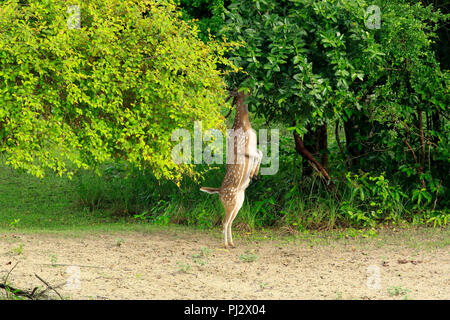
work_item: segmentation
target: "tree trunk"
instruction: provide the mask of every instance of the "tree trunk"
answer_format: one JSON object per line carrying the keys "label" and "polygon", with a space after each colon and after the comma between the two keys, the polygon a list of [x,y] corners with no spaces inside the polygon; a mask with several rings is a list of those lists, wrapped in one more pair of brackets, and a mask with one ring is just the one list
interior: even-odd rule
{"label": "tree trunk", "polygon": [[368,137],[370,130],[370,128],[367,117],[363,115],[357,116],[352,114],[344,123],[344,129],[346,140],[346,147],[348,155],[348,159],[347,162],[349,167],[354,170],[360,167],[360,161],[362,156],[367,153],[366,148],[360,141],[359,136]]}
{"label": "tree trunk", "polygon": [[[437,133],[441,133],[441,129],[440,118],[439,112],[433,112],[431,116],[432,128],[433,131]],[[439,138],[435,134],[432,138],[432,142],[436,144],[439,142]]]}
{"label": "tree trunk", "polygon": [[[295,146],[296,152],[303,157],[304,161],[308,161],[312,168],[318,172],[321,178],[324,183],[327,190],[330,191],[334,189],[335,187],[334,183],[333,183],[327,170],[314,156],[306,147],[302,139],[298,133],[294,130],[293,135],[294,133]],[[294,125],[295,127],[295,122]]]}
{"label": "tree trunk", "polygon": [[[425,141],[423,125],[423,113],[422,111],[419,107],[417,111],[418,113],[418,124],[420,141],[421,151],[420,156],[420,160],[419,175],[423,174],[425,171],[425,164],[426,156],[425,145]],[[421,176],[420,179],[423,188],[427,188],[425,182]]]}
{"label": "tree trunk", "polygon": [[[326,124],[312,130],[309,125],[308,131],[305,135],[303,141],[306,149],[316,158],[319,158],[322,166],[328,171],[329,164],[328,157],[327,131],[327,126]],[[303,158],[303,177],[310,176],[312,173],[313,169],[306,158]]]}
{"label": "tree trunk", "polygon": [[[305,149],[310,150],[311,153],[314,157],[315,151],[314,137],[314,133],[312,130],[308,124],[307,128],[307,131],[302,139],[304,146]],[[307,158],[303,156],[302,161],[302,174],[303,178],[311,176],[313,173],[313,168],[309,163]],[[297,141],[296,143],[296,150],[297,148]],[[294,138],[295,140],[295,135]]]}

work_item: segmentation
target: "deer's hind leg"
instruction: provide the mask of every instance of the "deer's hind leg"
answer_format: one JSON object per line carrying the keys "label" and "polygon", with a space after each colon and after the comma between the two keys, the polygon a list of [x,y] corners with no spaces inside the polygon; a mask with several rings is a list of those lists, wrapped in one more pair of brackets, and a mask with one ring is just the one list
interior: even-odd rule
{"label": "deer's hind leg", "polygon": [[227,227],[228,227],[227,231],[228,235],[227,234],[228,245],[232,247],[235,247],[232,237],[232,224],[243,204],[245,196],[245,192],[241,191],[236,194],[236,203]]}
{"label": "deer's hind leg", "polygon": [[235,206],[234,203],[221,199],[221,201],[224,207],[225,211],[225,215],[223,221],[223,228],[224,244],[225,248],[228,248],[229,241],[228,237],[229,233],[228,231],[233,212]]}

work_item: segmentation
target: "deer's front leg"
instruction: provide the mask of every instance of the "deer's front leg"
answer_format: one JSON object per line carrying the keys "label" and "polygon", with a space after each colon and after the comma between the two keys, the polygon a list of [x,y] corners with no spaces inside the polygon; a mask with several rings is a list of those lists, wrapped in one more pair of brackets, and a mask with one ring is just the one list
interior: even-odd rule
{"label": "deer's front leg", "polygon": [[260,168],[261,161],[263,156],[261,151],[259,150],[257,150],[257,154],[254,158],[253,156],[253,167],[250,176],[250,178],[253,178],[257,176],[259,172]]}

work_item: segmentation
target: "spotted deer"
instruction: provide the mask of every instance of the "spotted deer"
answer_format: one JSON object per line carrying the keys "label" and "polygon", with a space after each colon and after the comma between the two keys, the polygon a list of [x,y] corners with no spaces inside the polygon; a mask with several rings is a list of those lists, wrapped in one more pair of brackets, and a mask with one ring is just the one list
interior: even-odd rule
{"label": "spotted deer", "polygon": [[234,247],[232,236],[232,223],[243,204],[245,196],[245,191],[249,184],[251,179],[258,175],[263,152],[257,149],[257,136],[255,131],[253,130],[249,119],[248,108],[244,101],[246,94],[238,91],[235,95],[236,112],[235,119],[230,136],[228,138],[228,150],[226,171],[223,182],[220,188],[203,187],[199,190],[211,194],[219,194],[220,200],[224,207],[225,211],[225,216],[223,222],[223,231],[225,248]]}

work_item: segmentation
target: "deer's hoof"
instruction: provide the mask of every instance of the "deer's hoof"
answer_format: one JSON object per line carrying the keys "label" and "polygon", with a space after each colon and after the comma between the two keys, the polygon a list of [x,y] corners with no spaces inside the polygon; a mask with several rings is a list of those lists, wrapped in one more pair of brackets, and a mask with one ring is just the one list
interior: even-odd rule
{"label": "deer's hoof", "polygon": [[229,246],[229,248],[235,248],[235,247],[234,243],[230,243]]}

